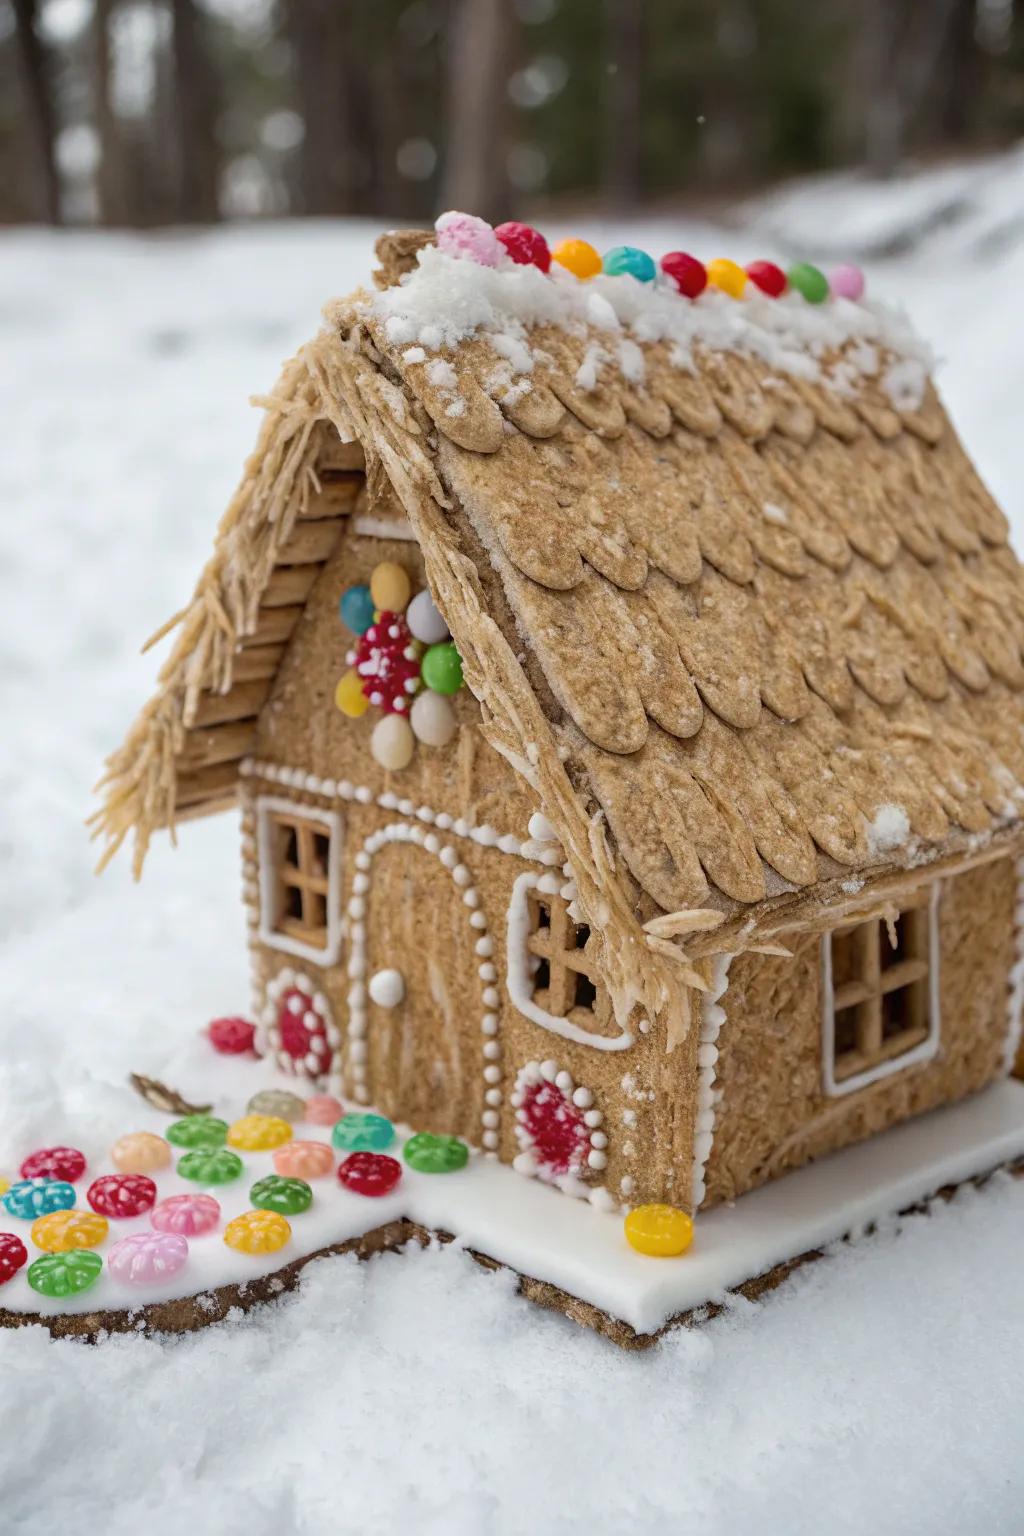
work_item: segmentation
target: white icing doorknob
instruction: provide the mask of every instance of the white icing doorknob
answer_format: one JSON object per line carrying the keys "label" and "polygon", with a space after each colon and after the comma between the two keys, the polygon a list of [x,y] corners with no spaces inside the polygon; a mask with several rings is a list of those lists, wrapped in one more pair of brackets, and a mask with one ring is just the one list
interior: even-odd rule
{"label": "white icing doorknob", "polygon": [[384,969],[375,973],[371,978],[368,985],[369,995],[373,1002],[385,1008],[394,1008],[405,998],[405,983],[401,972],[396,969]]}

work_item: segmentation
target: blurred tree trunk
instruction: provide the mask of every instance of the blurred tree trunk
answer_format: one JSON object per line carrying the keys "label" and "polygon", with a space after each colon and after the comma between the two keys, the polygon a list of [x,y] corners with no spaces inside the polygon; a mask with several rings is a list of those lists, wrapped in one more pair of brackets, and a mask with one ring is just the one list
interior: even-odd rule
{"label": "blurred tree trunk", "polygon": [[301,154],[301,211],[314,216],[336,216],[362,211],[360,192],[373,179],[372,163],[364,147],[370,142],[369,62],[360,56],[356,38],[355,0],[289,0],[288,33],[295,55],[300,110],[306,127]]}
{"label": "blurred tree trunk", "polygon": [[863,97],[865,104],[864,131],[864,156],[874,175],[892,176],[907,149],[911,128],[924,102],[947,37],[958,0],[874,0],[861,10],[864,66]]}
{"label": "blurred tree trunk", "polygon": [[641,126],[644,26],[642,0],[608,0],[609,90],[607,169],[607,189],[614,206],[627,210],[639,201],[642,187]]}
{"label": "blurred tree trunk", "polygon": [[219,215],[218,197],[219,163],[215,129],[216,114],[212,72],[203,39],[202,22],[194,0],[170,0],[173,23],[173,106],[175,122],[176,156],[175,216],[179,222],[215,222]]}
{"label": "blurred tree trunk", "polygon": [[116,0],[94,0],[93,43],[94,116],[100,150],[97,184],[100,222],[105,226],[115,226],[128,222],[128,212],[126,207],[123,158],[118,124],[111,97],[112,56],[111,51],[111,20]]}
{"label": "blurred tree trunk", "polygon": [[508,175],[502,157],[506,104],[506,55],[511,42],[510,27],[512,7],[507,0],[460,0],[453,6],[449,27],[447,93],[447,139],[441,195],[446,207],[463,210],[496,221],[508,216]]}
{"label": "blurred tree trunk", "polygon": [[55,133],[50,58],[38,31],[39,7],[36,0],[13,0],[16,28],[16,39],[27,110],[28,137],[33,164],[30,179],[33,217],[54,225],[60,222],[60,195],[54,148]]}

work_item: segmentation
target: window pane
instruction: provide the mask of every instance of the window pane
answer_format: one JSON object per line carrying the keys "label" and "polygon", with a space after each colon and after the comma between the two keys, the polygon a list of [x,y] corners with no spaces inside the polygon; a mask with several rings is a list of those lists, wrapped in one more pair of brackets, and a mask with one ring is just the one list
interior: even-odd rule
{"label": "window pane", "polygon": [[593,1011],[597,998],[597,990],[590,978],[578,972],[575,978],[575,986],[574,1007]]}
{"label": "window pane", "polygon": [[835,1013],[834,1030],[834,1055],[838,1057],[856,1050],[858,1037],[856,1008],[846,1008]]}
{"label": "window pane", "polygon": [[858,960],[859,948],[857,940],[857,929],[832,935],[832,976],[833,986],[836,990],[852,981],[860,979]]}

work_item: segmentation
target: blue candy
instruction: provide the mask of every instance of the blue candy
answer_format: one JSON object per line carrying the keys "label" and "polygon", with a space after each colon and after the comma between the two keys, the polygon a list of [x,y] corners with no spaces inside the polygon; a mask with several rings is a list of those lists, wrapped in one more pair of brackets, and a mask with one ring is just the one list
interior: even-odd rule
{"label": "blue candy", "polygon": [[26,1220],[34,1220],[38,1217],[74,1207],[76,1202],[76,1192],[71,1184],[62,1180],[28,1179],[14,1183],[3,1197],[3,1204],[9,1215]]}
{"label": "blue candy", "polygon": [[395,1134],[393,1124],[383,1116],[367,1113],[353,1112],[347,1114],[335,1124],[332,1133],[332,1142],[335,1148],[348,1151],[363,1150],[380,1150],[391,1144]]}
{"label": "blue candy", "polygon": [[339,611],[342,620],[356,635],[361,635],[373,624],[375,607],[368,585],[356,585],[347,589],[340,598]]}
{"label": "blue candy", "polygon": [[656,265],[651,256],[640,249],[627,246],[621,246],[612,249],[605,253],[602,264],[604,273],[608,275],[630,275],[642,282],[652,282],[656,275]]}

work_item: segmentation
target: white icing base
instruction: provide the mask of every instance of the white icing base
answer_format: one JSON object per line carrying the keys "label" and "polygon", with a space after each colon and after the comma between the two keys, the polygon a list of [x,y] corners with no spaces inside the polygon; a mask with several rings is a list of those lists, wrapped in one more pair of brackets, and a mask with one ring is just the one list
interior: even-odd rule
{"label": "white icing base", "polygon": [[[272,1153],[242,1153],[246,1173],[237,1182],[212,1190],[223,1206],[220,1230],[191,1242],[187,1267],[160,1286],[131,1289],[114,1284],[106,1269],[94,1287],[78,1298],[59,1302],[35,1295],[22,1270],[0,1290],[0,1307],[40,1313],[87,1312],[185,1296],[273,1272],[300,1256],[403,1216],[454,1234],[459,1242],[533,1277],[549,1282],[647,1333],[671,1317],[706,1302],[789,1257],[817,1248],[913,1204],[940,1189],[1024,1154],[1024,1084],[1011,1078],[958,1105],[933,1112],[806,1167],[698,1218],[693,1248],[680,1260],[657,1260],[637,1254],[625,1241],[621,1216],[572,1199],[485,1156],[474,1156],[465,1170],[449,1175],[420,1175],[403,1164],[402,1182],[393,1194],[373,1200],[346,1192],[334,1177],[313,1181],[314,1203],[309,1211],[292,1219],[293,1240],[277,1254],[259,1258],[234,1253],[222,1241],[223,1224],[248,1207],[251,1183],[272,1170]],[[201,1039],[179,1085],[183,1092],[215,1098],[214,1111],[229,1120],[241,1115],[252,1092],[267,1086],[296,1087],[267,1063],[216,1057]],[[126,1091],[124,1129],[164,1130],[173,1118],[160,1114]],[[105,1256],[118,1237],[150,1227],[147,1218],[111,1223],[111,1235],[99,1251]],[[197,1189],[170,1172],[156,1175],[159,1197]],[[3,1215],[2,1228],[20,1233],[34,1258],[29,1224]],[[81,1207],[90,1179],[110,1170],[109,1162],[94,1161],[78,1186]],[[301,1139],[329,1141],[330,1129],[302,1124],[294,1128]]]}

